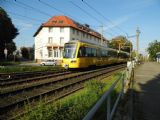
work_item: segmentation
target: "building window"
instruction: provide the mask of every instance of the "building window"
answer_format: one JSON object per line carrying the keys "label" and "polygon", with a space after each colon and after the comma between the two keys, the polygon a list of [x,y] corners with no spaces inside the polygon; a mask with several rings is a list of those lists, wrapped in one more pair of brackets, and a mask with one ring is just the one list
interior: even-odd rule
{"label": "building window", "polygon": [[55,58],[58,57],[58,50],[54,50],[54,56]]}
{"label": "building window", "polygon": [[77,29],[77,35],[79,35],[79,31]]}
{"label": "building window", "polygon": [[62,33],[64,32],[64,28],[62,26],[60,29],[61,34]]}
{"label": "building window", "polygon": [[59,23],[62,24],[63,22],[63,20],[60,20]]}
{"label": "building window", "polygon": [[84,32],[84,37],[85,39],[86,35]]}
{"label": "building window", "polygon": [[43,50],[40,50],[40,56],[43,57]]}
{"label": "building window", "polygon": [[53,32],[53,27],[49,27],[49,32]]}
{"label": "building window", "polygon": [[51,37],[48,38],[48,43],[53,43],[53,38]]}
{"label": "building window", "polygon": [[83,32],[82,34],[84,38],[85,34],[85,33]]}
{"label": "building window", "polygon": [[52,21],[53,24],[56,24],[58,22],[56,21]]}
{"label": "building window", "polygon": [[48,49],[48,57],[52,57],[53,56],[52,51],[52,49]]}
{"label": "building window", "polygon": [[60,45],[64,45],[64,37],[60,37]]}
{"label": "building window", "polygon": [[75,38],[72,38],[72,40],[75,40]]}
{"label": "building window", "polygon": [[72,29],[72,33],[75,34],[75,29]]}
{"label": "building window", "polygon": [[60,58],[64,57],[63,56],[63,51],[64,50],[60,49]]}
{"label": "building window", "polygon": [[88,38],[88,33],[86,36],[87,40]]}

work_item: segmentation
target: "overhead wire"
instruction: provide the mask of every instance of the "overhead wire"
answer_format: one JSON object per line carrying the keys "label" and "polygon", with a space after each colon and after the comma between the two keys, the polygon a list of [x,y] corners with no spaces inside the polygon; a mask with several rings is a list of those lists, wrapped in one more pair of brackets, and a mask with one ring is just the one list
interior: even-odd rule
{"label": "overhead wire", "polygon": [[[87,5],[87,6],[98,14],[102,17],[107,21],[111,23],[112,25],[116,25],[111,21],[113,20],[110,20],[110,19],[106,17],[93,7],[83,0],[82,1],[83,3]],[[119,26],[115,26],[118,30],[119,28],[119,30],[127,35],[127,32],[121,29]]]}
{"label": "overhead wire", "polygon": [[[102,21],[101,21],[95,17],[85,10],[81,8],[81,7],[74,3],[75,2],[70,1],[73,5],[81,10],[89,16],[96,20],[98,22],[103,25]],[[112,36],[116,36],[114,35],[112,34]],[[112,32],[114,32],[113,30]]]}
{"label": "overhead wire", "polygon": [[[15,2],[19,4],[16,5],[23,5],[18,7],[22,7],[22,6],[36,11],[42,14],[47,16],[51,16],[51,15],[40,10],[29,5],[23,3],[19,1],[15,0]],[[81,8],[81,7],[74,3],[75,2],[70,1],[74,6],[78,8],[91,17],[97,21],[97,22],[102,23],[100,20],[95,17],[85,10]],[[49,4],[41,0],[38,0],[38,1],[47,6],[56,10],[57,11],[62,12],[60,13],[66,14],[64,12]],[[22,17],[36,21],[39,21],[40,23],[41,20],[36,19],[26,16],[15,13],[9,11],[9,13],[14,14],[14,15]],[[107,33],[113,36],[114,35],[108,32]],[[70,14],[69,16],[71,16]]]}
{"label": "overhead wire", "polygon": [[[65,15],[66,15],[72,18],[75,18],[75,17],[70,14],[67,13],[53,6],[53,4],[51,5],[46,2],[42,1],[43,0],[38,0],[40,3],[46,6],[59,12],[64,14]],[[76,19],[77,19],[78,18],[76,18]]]}
{"label": "overhead wire", "polygon": [[39,13],[41,13],[41,14],[46,16],[51,17],[52,15],[42,11],[29,5],[25,4],[22,2],[16,0],[14,1],[21,5],[33,10],[34,10]]}
{"label": "overhead wire", "polygon": [[[34,21],[38,23],[42,23],[43,21],[42,20],[31,17],[24,15],[23,15],[10,11],[7,10],[7,12],[15,16],[22,17],[23,18],[27,18],[29,20]],[[10,3],[10,5],[14,5],[17,7],[18,5],[19,8],[23,8],[24,9],[27,7],[24,8],[24,6],[20,6],[22,5],[16,3],[15,5],[15,3],[13,4],[13,2],[5,0],[3,1]]]}
{"label": "overhead wire", "polygon": [[97,22],[102,24],[102,21],[101,21],[95,17],[85,10],[81,8],[81,7],[74,3],[75,2],[70,1],[71,4],[78,8],[89,16],[96,20]]}
{"label": "overhead wire", "polygon": [[16,16],[18,16],[29,19],[30,20],[31,20],[38,22],[36,21],[41,22],[43,21],[41,20],[30,17],[19,14],[9,11],[7,11],[7,12]]}

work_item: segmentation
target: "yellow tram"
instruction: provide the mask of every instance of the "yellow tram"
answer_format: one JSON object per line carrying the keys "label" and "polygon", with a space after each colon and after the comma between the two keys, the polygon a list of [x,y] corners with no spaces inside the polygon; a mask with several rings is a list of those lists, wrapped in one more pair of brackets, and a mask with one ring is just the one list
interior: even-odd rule
{"label": "yellow tram", "polygon": [[76,40],[65,43],[64,48],[64,53],[62,63],[62,67],[66,68],[64,69],[73,68],[85,68],[93,66],[102,66],[110,64],[125,62],[129,58],[129,54],[127,52],[121,51],[117,51],[117,50],[94,44],[81,41],[74,41]]}

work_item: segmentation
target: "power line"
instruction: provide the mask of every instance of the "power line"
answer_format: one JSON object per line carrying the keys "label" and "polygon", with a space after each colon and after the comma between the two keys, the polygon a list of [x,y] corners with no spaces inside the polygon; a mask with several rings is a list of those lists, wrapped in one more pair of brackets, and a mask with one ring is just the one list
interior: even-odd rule
{"label": "power line", "polygon": [[[97,10],[86,2],[82,0],[82,2],[86,4],[89,8],[93,10],[107,21],[111,23],[113,25],[115,25],[112,21],[103,15]],[[118,30],[119,28],[119,30],[127,35],[127,32],[126,32],[119,27],[120,26],[115,26]]]}
{"label": "power line", "polygon": [[[78,8],[91,17],[97,21],[102,24],[102,27],[103,25],[101,21],[89,13],[85,10],[80,7],[76,4],[74,2],[70,1],[72,4]],[[109,35],[114,36],[112,33],[107,32]]]}
{"label": "power line", "polygon": [[113,34],[109,32],[104,32],[106,33],[113,37],[116,35],[113,35]]}
{"label": "power line", "polygon": [[35,22],[39,21],[37,22],[43,22],[41,20],[33,18],[19,14],[13,12],[7,11],[7,12],[16,16],[18,16],[26,18],[30,20],[37,21]]}
{"label": "power line", "polygon": [[38,1],[47,6],[61,13],[66,14],[64,12],[49,4],[40,0],[38,0]]}
{"label": "power line", "polygon": [[59,12],[64,14],[65,16],[65,14],[70,17],[72,18],[76,18],[74,17],[70,14],[67,13],[67,14],[61,10],[55,7],[54,6],[47,3],[41,0],[37,0],[40,2],[44,5],[49,7]]}
{"label": "power line", "polygon": [[33,11],[33,9],[38,12],[46,16],[52,17],[50,16],[53,16],[40,10],[29,5],[23,3],[19,1],[15,0],[17,3],[28,8],[32,9]]}
{"label": "power line", "polygon": [[102,22],[92,15],[85,10],[81,8],[81,7],[74,3],[75,2],[70,1],[73,5],[81,10],[89,16],[96,20],[98,22],[102,24]]}

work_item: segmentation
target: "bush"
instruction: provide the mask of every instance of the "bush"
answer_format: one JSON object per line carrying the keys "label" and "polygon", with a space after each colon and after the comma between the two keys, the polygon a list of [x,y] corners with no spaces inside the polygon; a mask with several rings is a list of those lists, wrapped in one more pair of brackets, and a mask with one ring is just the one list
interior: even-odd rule
{"label": "bush", "polygon": [[[87,82],[86,81],[85,87],[84,89],[76,93],[71,96],[67,96],[67,97],[54,103],[49,105],[45,105],[45,103],[41,101],[35,109],[30,112],[25,116],[21,119],[26,120],[79,120],[83,119],[83,118],[91,108],[104,93],[107,89],[108,90],[111,85],[115,80],[116,77],[110,77],[108,81],[108,79],[103,81],[95,80],[91,80]],[[30,106],[30,109],[26,109],[26,112],[31,110],[32,106]],[[119,74],[115,75],[117,76],[118,75],[119,77]],[[26,108],[28,108],[27,106]],[[104,106],[103,107],[104,109]]]}

